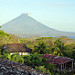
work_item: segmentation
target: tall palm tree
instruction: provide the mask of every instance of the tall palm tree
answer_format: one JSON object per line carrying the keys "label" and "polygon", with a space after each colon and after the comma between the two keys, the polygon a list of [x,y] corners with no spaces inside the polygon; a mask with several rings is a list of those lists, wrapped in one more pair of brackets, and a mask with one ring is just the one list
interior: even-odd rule
{"label": "tall palm tree", "polygon": [[46,46],[45,46],[44,42],[40,42],[37,46],[34,46],[35,52],[42,54],[44,54],[46,50]]}

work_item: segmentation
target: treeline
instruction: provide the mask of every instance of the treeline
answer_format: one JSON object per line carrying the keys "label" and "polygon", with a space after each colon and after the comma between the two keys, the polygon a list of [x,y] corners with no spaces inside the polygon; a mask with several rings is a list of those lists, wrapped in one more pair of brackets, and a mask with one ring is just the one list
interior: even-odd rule
{"label": "treeline", "polygon": [[[28,41],[25,39],[21,39],[21,43],[26,43],[27,46],[32,49],[32,54],[45,54],[46,53],[55,55],[59,56],[63,56],[68,57],[75,59],[75,43],[68,44],[66,45],[64,40],[60,38],[47,37],[49,38],[45,37],[47,38],[40,38],[35,40],[29,41]],[[66,39],[66,41],[67,41],[67,40]]]}
{"label": "treeline", "polygon": [[[64,56],[69,57],[75,59],[75,42],[72,42],[73,41],[72,39],[71,42],[73,43],[67,44],[65,42],[65,38],[67,42],[67,40],[65,37],[58,38],[48,37],[40,37],[39,39],[33,40],[28,40],[25,38],[17,38],[16,36],[8,34],[0,30],[0,50],[2,46],[7,43],[25,43],[27,46],[28,47],[31,49],[32,49],[32,54],[45,54],[46,53],[55,55],[60,56]],[[68,38],[68,41],[70,41],[70,40]]]}
{"label": "treeline", "polygon": [[65,45],[64,42],[65,41],[63,41],[59,38],[57,39],[52,43],[49,44],[43,40],[40,40],[36,46],[34,46],[34,50],[33,53],[36,54],[45,54],[46,53],[59,56],[64,56],[69,57],[75,59],[75,44]]}
{"label": "treeline", "polygon": [[19,42],[19,38],[15,38],[17,37],[15,35],[11,35],[7,33],[3,32],[5,31],[0,30],[0,46],[6,43],[15,43]]}

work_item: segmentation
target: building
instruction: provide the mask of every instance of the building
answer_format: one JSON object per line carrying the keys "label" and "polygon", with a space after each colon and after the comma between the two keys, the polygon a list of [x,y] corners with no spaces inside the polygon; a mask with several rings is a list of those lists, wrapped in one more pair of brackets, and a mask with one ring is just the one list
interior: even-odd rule
{"label": "building", "polygon": [[43,57],[47,59],[47,63],[49,63],[54,64],[56,69],[55,70],[59,72],[63,72],[61,71],[68,72],[73,71],[73,68],[74,64],[73,59],[65,57],[58,56],[49,54],[46,54],[39,57]]}
{"label": "building", "polygon": [[30,49],[23,43],[11,43],[3,45],[1,52],[4,52],[2,51],[6,50],[10,51],[11,55],[14,53],[20,52],[18,53],[21,55],[29,55],[32,51],[32,49]]}

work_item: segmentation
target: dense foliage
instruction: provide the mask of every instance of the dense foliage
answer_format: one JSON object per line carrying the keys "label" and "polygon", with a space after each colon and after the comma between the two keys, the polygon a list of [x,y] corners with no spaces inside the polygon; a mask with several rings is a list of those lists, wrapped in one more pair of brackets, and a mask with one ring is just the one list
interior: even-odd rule
{"label": "dense foliage", "polygon": [[30,55],[24,55],[20,56],[19,53],[18,53],[11,55],[10,56],[10,52],[7,50],[3,52],[3,54],[2,56],[0,51],[0,59],[1,58],[2,58],[10,60],[21,63],[23,63],[29,66],[33,66],[31,67],[38,69],[36,70],[40,70],[46,73],[53,74],[54,69],[54,65],[46,63],[45,64],[46,60],[44,58],[40,57],[39,56],[46,53],[55,55],[60,56],[64,56],[72,58],[75,60],[75,40],[69,39],[68,39],[65,37],[56,38],[50,37],[41,37],[37,39],[30,40],[30,37],[29,39],[23,38],[17,38],[16,36],[8,34],[0,30],[0,49],[1,51],[2,46],[7,43],[25,43],[27,46],[28,47],[32,49],[32,54]]}
{"label": "dense foliage", "polygon": [[[31,41],[29,37],[29,39],[23,38],[18,38],[13,35],[8,34],[0,30],[0,50],[1,48],[3,45],[3,44],[10,43],[25,43],[27,46],[28,47],[32,49],[32,53],[35,54],[43,54],[47,53],[60,56],[65,56],[70,57],[75,59],[74,53],[75,51],[75,42],[73,40],[69,39],[68,39],[65,37],[58,38],[48,37],[44,37],[32,40]],[[67,45],[66,42],[69,42]]]}

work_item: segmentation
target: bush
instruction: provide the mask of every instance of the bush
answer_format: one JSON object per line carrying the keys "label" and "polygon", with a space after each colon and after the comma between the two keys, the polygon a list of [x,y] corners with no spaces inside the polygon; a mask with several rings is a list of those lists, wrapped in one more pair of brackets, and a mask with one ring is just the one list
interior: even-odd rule
{"label": "bush", "polygon": [[24,63],[24,59],[22,57],[19,53],[14,53],[16,54],[11,55],[11,60],[15,62]]}
{"label": "bush", "polygon": [[24,62],[26,65],[34,67],[36,66],[40,66],[43,65],[46,60],[43,58],[38,56],[41,56],[39,54],[35,55],[37,54],[32,54],[30,55],[25,55],[23,56]]}
{"label": "bush", "polygon": [[8,54],[10,54],[10,51],[6,50],[5,49],[2,53],[3,55]]}
{"label": "bush", "polygon": [[44,67],[46,66],[41,66],[37,67],[36,65],[35,69],[39,70],[45,73],[47,73],[51,75],[51,74],[49,70]]}
{"label": "bush", "polygon": [[55,66],[52,64],[46,64],[45,66],[52,74],[54,72]]}

